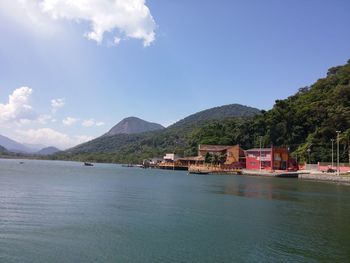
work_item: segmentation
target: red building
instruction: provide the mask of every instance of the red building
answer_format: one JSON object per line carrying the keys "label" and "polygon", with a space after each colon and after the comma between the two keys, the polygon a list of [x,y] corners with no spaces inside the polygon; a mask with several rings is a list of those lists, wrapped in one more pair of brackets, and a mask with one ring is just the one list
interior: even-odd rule
{"label": "red building", "polygon": [[261,169],[266,170],[297,170],[297,165],[294,159],[289,156],[288,148],[270,147],[272,148],[258,148],[250,149],[246,151],[246,169],[257,170]]}

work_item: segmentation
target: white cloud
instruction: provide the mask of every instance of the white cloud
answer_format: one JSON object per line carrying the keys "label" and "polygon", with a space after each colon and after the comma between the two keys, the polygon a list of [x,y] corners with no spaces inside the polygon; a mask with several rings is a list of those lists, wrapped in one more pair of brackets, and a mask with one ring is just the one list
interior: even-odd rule
{"label": "white cloud", "polygon": [[88,119],[90,120],[84,120],[82,123],[83,126],[87,127],[91,127],[95,125],[95,121],[92,119]]}
{"label": "white cloud", "polygon": [[45,124],[49,121],[51,120],[52,122],[52,116],[48,114],[42,114],[41,116],[40,114],[37,120],[39,124]]}
{"label": "white cloud", "polygon": [[63,150],[93,139],[95,137],[82,135],[76,136],[70,136],[66,134],[57,131],[50,128],[42,128],[40,129],[18,130],[15,131],[14,138],[19,141],[23,143],[38,144],[43,144],[49,146],[54,146],[59,148]]}
{"label": "white cloud", "polygon": [[93,119],[89,119],[91,120],[86,120],[82,122],[82,125],[85,127],[91,127],[95,125],[95,120]]}
{"label": "white cloud", "polygon": [[[26,20],[31,21],[33,25],[37,25],[41,26],[46,24],[47,17],[53,20],[57,20],[61,19],[74,21],[75,22],[84,21],[89,23],[91,28],[85,35],[89,39],[101,43],[108,32],[114,35],[114,43],[118,44],[121,39],[121,37],[139,39],[143,41],[144,46],[147,46],[155,40],[155,34],[156,24],[149,9],[146,5],[144,0],[51,0],[0,0],[0,10],[2,9],[4,13],[8,12],[13,13],[17,20]],[[26,11],[26,15],[24,16],[22,11]]]}
{"label": "white cloud", "polygon": [[99,127],[105,125],[105,123],[104,122],[100,122],[96,121],[93,119],[87,119],[89,120],[84,120],[82,123],[83,126],[88,127],[97,126]]}
{"label": "white cloud", "polygon": [[29,103],[33,90],[28,87],[17,88],[9,97],[9,101],[5,104],[0,104],[0,122],[4,123],[5,122],[18,122],[19,124],[27,122],[30,122],[30,120],[34,119],[35,115],[32,107]]}
{"label": "white cloud", "polygon": [[64,98],[59,98],[55,99],[52,99],[51,102],[52,113],[56,113],[58,109],[62,108],[65,104],[65,102]]}
{"label": "white cloud", "polygon": [[104,126],[106,124],[103,122],[96,122],[96,126],[101,127],[99,126]]}
{"label": "white cloud", "polygon": [[57,35],[58,29],[57,23],[54,24],[52,19],[42,12],[40,4],[40,1],[36,0],[0,0],[0,16],[9,19],[27,29],[40,35],[44,33],[46,34]]}
{"label": "white cloud", "polygon": [[72,117],[66,117],[66,118],[62,120],[63,125],[68,126],[70,126],[76,123],[77,121],[77,119]]}

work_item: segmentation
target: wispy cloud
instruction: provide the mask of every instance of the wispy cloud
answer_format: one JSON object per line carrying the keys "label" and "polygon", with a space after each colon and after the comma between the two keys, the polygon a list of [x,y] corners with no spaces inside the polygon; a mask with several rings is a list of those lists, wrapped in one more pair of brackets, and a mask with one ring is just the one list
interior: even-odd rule
{"label": "wispy cloud", "polygon": [[61,108],[65,105],[65,101],[64,98],[59,98],[55,99],[52,99],[51,101],[51,105],[52,113],[55,113]]}
{"label": "wispy cloud", "polygon": [[53,146],[57,147],[61,149],[66,149],[82,143],[93,139],[95,137],[83,135],[74,136],[70,136],[64,133],[62,133],[50,128],[42,128],[40,129],[18,130],[15,131],[14,138],[19,141],[23,143],[38,144],[43,144],[49,146]]}
{"label": "wispy cloud", "polygon": [[144,47],[150,45],[155,39],[155,34],[156,24],[149,9],[146,5],[145,0],[51,0],[2,0],[0,3],[0,10],[7,15],[12,14],[16,19],[25,23],[30,21],[32,25],[42,27],[46,24],[46,20],[56,21],[59,20],[69,20],[75,22],[84,21],[90,24],[90,31],[84,34],[89,39],[101,43],[108,33],[114,35],[111,40],[117,45],[121,40],[131,38],[143,40]]}
{"label": "wispy cloud", "polygon": [[62,120],[63,125],[66,126],[70,126],[74,124],[78,121],[76,118],[70,117],[66,117],[66,118]]}
{"label": "wispy cloud", "polygon": [[106,124],[103,122],[96,121],[93,119],[90,119],[82,121],[82,125],[85,127],[91,127],[96,126],[101,127],[99,126],[103,126]]}
{"label": "wispy cloud", "polygon": [[53,120],[51,115],[49,114],[42,114],[41,116],[40,114],[37,120],[39,124],[43,124],[43,125],[48,123],[50,120],[52,123],[52,119]]}

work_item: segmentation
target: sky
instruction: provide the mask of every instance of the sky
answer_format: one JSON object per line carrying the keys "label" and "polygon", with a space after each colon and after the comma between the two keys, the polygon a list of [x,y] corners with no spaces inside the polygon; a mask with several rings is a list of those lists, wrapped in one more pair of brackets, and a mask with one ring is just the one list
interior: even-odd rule
{"label": "sky", "polygon": [[216,106],[237,103],[267,110],[271,109],[276,99],[284,99],[293,94],[301,87],[308,86],[326,75],[327,69],[333,66],[345,64],[350,57],[350,32],[348,19],[350,0],[297,0],[291,1],[269,0],[175,0],[0,0],[0,134],[24,143],[40,144],[65,149],[100,136],[125,117],[134,116],[167,126],[193,113]]}

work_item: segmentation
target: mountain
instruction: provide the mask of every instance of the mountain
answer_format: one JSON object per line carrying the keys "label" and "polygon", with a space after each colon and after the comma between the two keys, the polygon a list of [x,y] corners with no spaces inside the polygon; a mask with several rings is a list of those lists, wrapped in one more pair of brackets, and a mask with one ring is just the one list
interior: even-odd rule
{"label": "mountain", "polygon": [[5,136],[0,135],[0,145],[4,147],[10,151],[18,153],[29,153],[34,152],[29,148],[27,147],[22,144],[15,141]]}
{"label": "mountain", "polygon": [[2,146],[0,146],[0,154],[8,154],[8,150],[4,147]]}
{"label": "mountain", "polygon": [[128,134],[124,133],[106,136],[102,136],[86,143],[82,144],[53,156],[53,158],[59,159],[82,160],[89,160],[99,162],[116,162],[121,163],[138,162],[143,159],[155,156],[161,156],[167,152],[172,152],[175,150],[182,155],[189,155],[196,154],[196,146],[192,145],[190,139],[193,132],[209,122],[216,120],[223,120],[231,118],[249,118],[261,113],[258,109],[236,104],[231,104],[199,112],[189,116],[167,128],[140,133],[136,133]]}
{"label": "mountain", "polygon": [[255,108],[238,104],[230,104],[228,105],[220,106],[205,110],[199,112],[191,115],[177,122],[169,127],[170,128],[192,125],[195,123],[197,124],[214,120],[221,120],[229,118],[237,118],[252,117],[258,114],[260,114],[260,110]]}
{"label": "mountain", "polygon": [[62,151],[55,147],[50,146],[52,147],[46,147],[35,153],[38,155],[51,155],[55,153]]}
{"label": "mountain", "polygon": [[105,135],[106,136],[111,136],[119,134],[134,134],[163,129],[165,128],[161,125],[156,123],[148,122],[139,118],[135,117],[128,117],[119,122],[119,123],[110,129]]}
{"label": "mountain", "polygon": [[46,147],[45,145],[41,144],[33,144],[23,143],[24,146],[30,149],[31,152],[34,153]]}

